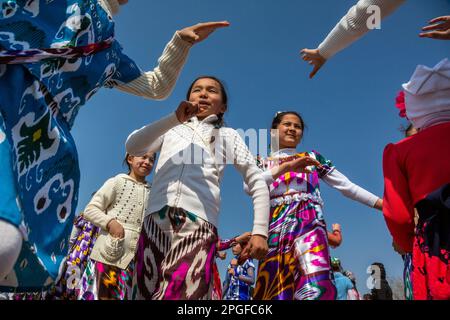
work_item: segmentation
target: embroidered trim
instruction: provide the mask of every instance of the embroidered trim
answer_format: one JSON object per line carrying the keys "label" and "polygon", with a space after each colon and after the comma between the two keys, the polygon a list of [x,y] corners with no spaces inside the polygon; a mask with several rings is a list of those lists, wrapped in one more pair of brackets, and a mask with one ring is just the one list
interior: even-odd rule
{"label": "embroidered trim", "polygon": [[320,196],[315,195],[307,193],[302,192],[300,193],[296,193],[284,195],[272,198],[270,202],[271,207],[276,207],[285,204],[290,204],[295,201],[296,202],[305,201],[310,200],[322,206],[324,205],[324,203]]}

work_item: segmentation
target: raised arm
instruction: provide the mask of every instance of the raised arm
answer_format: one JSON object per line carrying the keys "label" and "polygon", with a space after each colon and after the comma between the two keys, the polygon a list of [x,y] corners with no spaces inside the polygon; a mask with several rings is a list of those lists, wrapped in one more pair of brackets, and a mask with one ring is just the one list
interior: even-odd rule
{"label": "raised arm", "polygon": [[171,40],[166,46],[161,57],[158,60],[158,66],[151,71],[144,72],[136,79],[128,83],[117,84],[116,87],[120,90],[146,98],[160,100],[165,98],[170,95],[175,85],[181,71],[187,59],[190,49],[193,45],[202,41],[205,39],[218,28],[226,27],[230,24],[225,21],[221,22],[213,22],[201,23],[188,27],[176,32]]}
{"label": "raised arm", "polygon": [[341,19],[317,48],[313,49],[304,48],[301,52],[303,60],[308,61],[314,68],[310,75],[311,79],[325,63],[329,59],[337,53],[350,45],[371,30],[368,26],[368,22],[374,13],[371,9],[371,5],[379,8],[380,16],[382,20],[406,1],[404,0],[360,0],[353,6],[349,10]]}
{"label": "raised arm", "polygon": [[322,177],[322,180],[332,187],[338,190],[345,196],[351,199],[359,202],[366,205],[377,209],[382,211],[382,201],[380,198],[368,191],[350,181],[346,176],[341,173],[336,169],[333,169],[331,172]]}

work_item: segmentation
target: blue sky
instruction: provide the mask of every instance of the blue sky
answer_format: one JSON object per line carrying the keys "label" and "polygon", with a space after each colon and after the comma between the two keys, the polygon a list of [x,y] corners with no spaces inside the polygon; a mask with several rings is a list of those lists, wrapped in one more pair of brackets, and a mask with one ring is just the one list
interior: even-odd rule
{"label": "blue sky", "polygon": [[[236,0],[142,1],[130,0],[116,18],[116,35],[128,54],[145,70],[152,69],[166,44],[176,30],[199,22],[227,20],[232,24],[229,28],[219,30],[208,39],[194,47],[171,96],[163,101],[152,101],[107,89],[101,90],[80,112],[73,130],[78,149],[82,174],[80,196],[77,212],[81,212],[89,200],[90,194],[101,186],[106,179],[123,171],[124,141],[130,132],[175,110],[195,76],[206,74],[214,75],[224,80],[230,98],[226,121],[230,127],[246,129],[268,129],[275,111],[292,109],[301,112],[306,122],[307,128],[299,150],[316,150],[333,161],[337,168],[354,182],[380,196],[383,192],[382,165],[382,152],[386,144],[400,140],[403,134],[397,129],[406,122],[397,116],[394,99],[402,83],[408,81],[417,64],[434,65],[449,54],[450,42],[418,38],[419,29],[432,18],[450,13],[450,0],[410,0],[382,23],[381,30],[374,31],[329,61],[313,80],[307,79],[311,68],[299,58],[299,51],[305,47],[314,49],[355,1],[351,0],[296,1],[292,0]],[[324,214],[328,224],[337,222],[342,225],[344,241],[340,248],[332,251],[332,255],[340,258],[345,269],[352,270],[356,275],[359,292],[366,293],[367,266],[376,260],[385,263],[388,276],[400,278],[402,274],[402,260],[392,249],[390,236],[381,213],[345,198],[337,191],[322,183],[322,192],[325,203]],[[242,179],[233,167],[228,167],[223,180],[219,232],[221,237],[226,238],[251,229],[253,216],[250,198],[241,190]],[[218,261],[222,279],[231,254],[230,250],[226,262]]]}

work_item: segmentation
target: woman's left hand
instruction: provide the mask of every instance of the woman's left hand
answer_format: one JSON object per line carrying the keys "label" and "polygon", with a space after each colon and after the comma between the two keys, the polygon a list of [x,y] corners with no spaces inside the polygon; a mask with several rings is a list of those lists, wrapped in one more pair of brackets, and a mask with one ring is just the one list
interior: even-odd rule
{"label": "woman's left hand", "polygon": [[193,44],[203,41],[205,39],[213,32],[218,28],[227,27],[231,24],[225,20],[221,22],[213,22],[199,23],[195,25],[188,27],[178,31],[179,36],[184,40]]}

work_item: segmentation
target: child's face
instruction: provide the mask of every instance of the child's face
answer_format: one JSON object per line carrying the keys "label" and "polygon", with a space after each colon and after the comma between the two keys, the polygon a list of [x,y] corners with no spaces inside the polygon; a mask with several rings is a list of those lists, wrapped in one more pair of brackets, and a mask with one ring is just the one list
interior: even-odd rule
{"label": "child's face", "polygon": [[279,136],[279,145],[280,149],[287,148],[295,148],[300,142],[302,137],[303,131],[302,125],[300,119],[296,115],[292,114],[284,115],[280,123],[277,128]]}
{"label": "child's face", "polygon": [[151,172],[154,164],[154,157],[155,157],[154,153],[149,152],[143,156],[128,156],[127,160],[130,166],[131,170],[136,176],[140,177],[144,177],[148,176]]}
{"label": "child's face", "polygon": [[239,243],[235,243],[232,247],[232,252],[234,255],[238,255],[241,254],[242,250],[242,248],[240,244]]}
{"label": "child's face", "polygon": [[223,103],[223,98],[220,84],[216,81],[212,79],[208,78],[203,78],[196,81],[193,86],[190,93],[189,100],[191,102],[198,105],[199,111],[198,109],[197,118],[201,120],[211,115],[216,114],[224,113],[226,111],[226,107]]}

